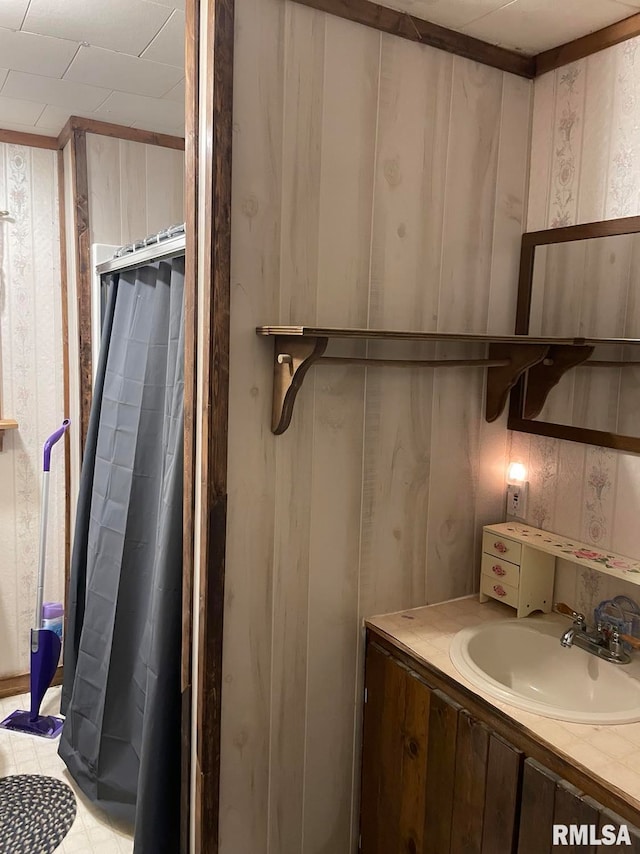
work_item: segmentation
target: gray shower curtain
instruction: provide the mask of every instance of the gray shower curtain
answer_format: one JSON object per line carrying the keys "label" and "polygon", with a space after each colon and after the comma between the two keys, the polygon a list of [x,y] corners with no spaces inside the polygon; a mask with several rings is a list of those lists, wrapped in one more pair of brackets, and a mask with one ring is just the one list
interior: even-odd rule
{"label": "gray shower curtain", "polygon": [[147,264],[134,271],[114,275],[109,287],[100,354],[82,469],[72,559],[67,633],[65,643],[62,711],[67,715],[58,752],[87,797],[114,813],[135,819],[135,854],[175,854],[179,849],[180,760],[180,660],[181,638],[183,417],[184,324],[183,319],[184,257]]}

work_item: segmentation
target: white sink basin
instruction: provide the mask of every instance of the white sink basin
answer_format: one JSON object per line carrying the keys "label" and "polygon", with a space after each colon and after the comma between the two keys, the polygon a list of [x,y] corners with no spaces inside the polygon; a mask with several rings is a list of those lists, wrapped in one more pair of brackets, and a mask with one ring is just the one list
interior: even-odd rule
{"label": "white sink basin", "polygon": [[640,659],[626,665],[609,663],[576,647],[562,648],[559,639],[562,632],[571,624],[557,615],[538,615],[530,618],[497,621],[463,629],[454,638],[450,648],[451,661],[462,676],[485,693],[518,708],[555,719],[590,724],[618,724],[640,721]]}

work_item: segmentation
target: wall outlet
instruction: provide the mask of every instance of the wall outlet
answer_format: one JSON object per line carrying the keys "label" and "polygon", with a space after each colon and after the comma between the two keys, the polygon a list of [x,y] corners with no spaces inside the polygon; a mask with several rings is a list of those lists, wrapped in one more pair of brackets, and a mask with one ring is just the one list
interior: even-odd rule
{"label": "wall outlet", "polygon": [[507,502],[506,513],[507,517],[522,519],[526,519],[526,510],[528,490],[528,482],[523,484],[517,485],[509,484],[507,490]]}

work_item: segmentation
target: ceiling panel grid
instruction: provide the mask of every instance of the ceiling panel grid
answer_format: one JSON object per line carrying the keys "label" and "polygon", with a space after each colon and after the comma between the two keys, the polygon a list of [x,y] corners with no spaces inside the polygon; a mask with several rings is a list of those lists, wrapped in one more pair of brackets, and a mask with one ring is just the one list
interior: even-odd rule
{"label": "ceiling panel grid", "polygon": [[2,128],[57,136],[71,114],[153,131],[183,136],[184,132],[184,0],[43,0],[3,0],[0,4],[0,124]]}

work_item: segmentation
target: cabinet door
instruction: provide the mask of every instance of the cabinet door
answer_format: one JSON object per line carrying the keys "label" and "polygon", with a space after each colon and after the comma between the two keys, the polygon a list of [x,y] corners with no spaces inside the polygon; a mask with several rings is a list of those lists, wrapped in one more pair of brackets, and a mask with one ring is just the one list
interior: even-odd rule
{"label": "cabinet door", "polygon": [[456,749],[458,729],[458,719],[461,708],[440,691],[433,691],[431,696],[428,727],[426,793],[423,854],[446,854],[450,851],[454,798]]}
{"label": "cabinet door", "polygon": [[361,849],[364,854],[422,854],[425,805],[427,750],[427,736],[430,714],[431,690],[411,671],[373,644],[368,644],[365,681],[366,689],[362,775],[361,826]]}
{"label": "cabinet door", "polygon": [[513,854],[516,850],[518,825],[520,810],[521,782],[524,753],[493,732],[490,737],[486,782],[486,788],[482,843],[482,854]]}
{"label": "cabinet door", "polygon": [[[603,806],[568,782],[562,779],[532,759],[526,759],[524,771],[518,849],[518,854],[544,854],[560,850],[577,854],[594,854],[601,849],[598,842],[592,843],[592,829],[597,831],[594,838],[600,840],[605,826],[612,828],[616,840],[621,824],[626,826],[631,844],[610,845],[603,850],[640,854],[640,830]],[[567,828],[566,836],[558,837],[558,844],[553,846],[553,826]]]}
{"label": "cabinet door", "polygon": [[555,801],[555,791],[559,780],[557,776],[534,760],[526,759],[524,766],[518,848],[518,854],[551,854],[552,830]]}
{"label": "cabinet door", "polygon": [[459,713],[456,744],[454,796],[450,850],[451,854],[481,854],[485,804],[486,780],[490,735],[489,729],[470,715],[467,711],[463,710]]}
{"label": "cabinet door", "polygon": [[622,844],[619,846],[614,846],[604,849],[608,851],[623,852],[627,854],[640,854],[640,829],[629,823],[619,816],[598,804],[595,806],[599,808],[599,819],[598,823],[599,833],[602,836],[603,826],[613,827],[617,838],[618,832],[621,825],[625,824],[629,832],[630,844]]}
{"label": "cabinet door", "polygon": [[[556,787],[553,820],[554,825],[598,826],[599,820],[599,805],[585,796],[576,787],[564,780],[560,780]],[[580,840],[580,844],[570,844],[562,846],[562,851],[568,854],[597,854],[597,848],[585,841],[588,839],[588,831],[584,831],[586,839]]]}

